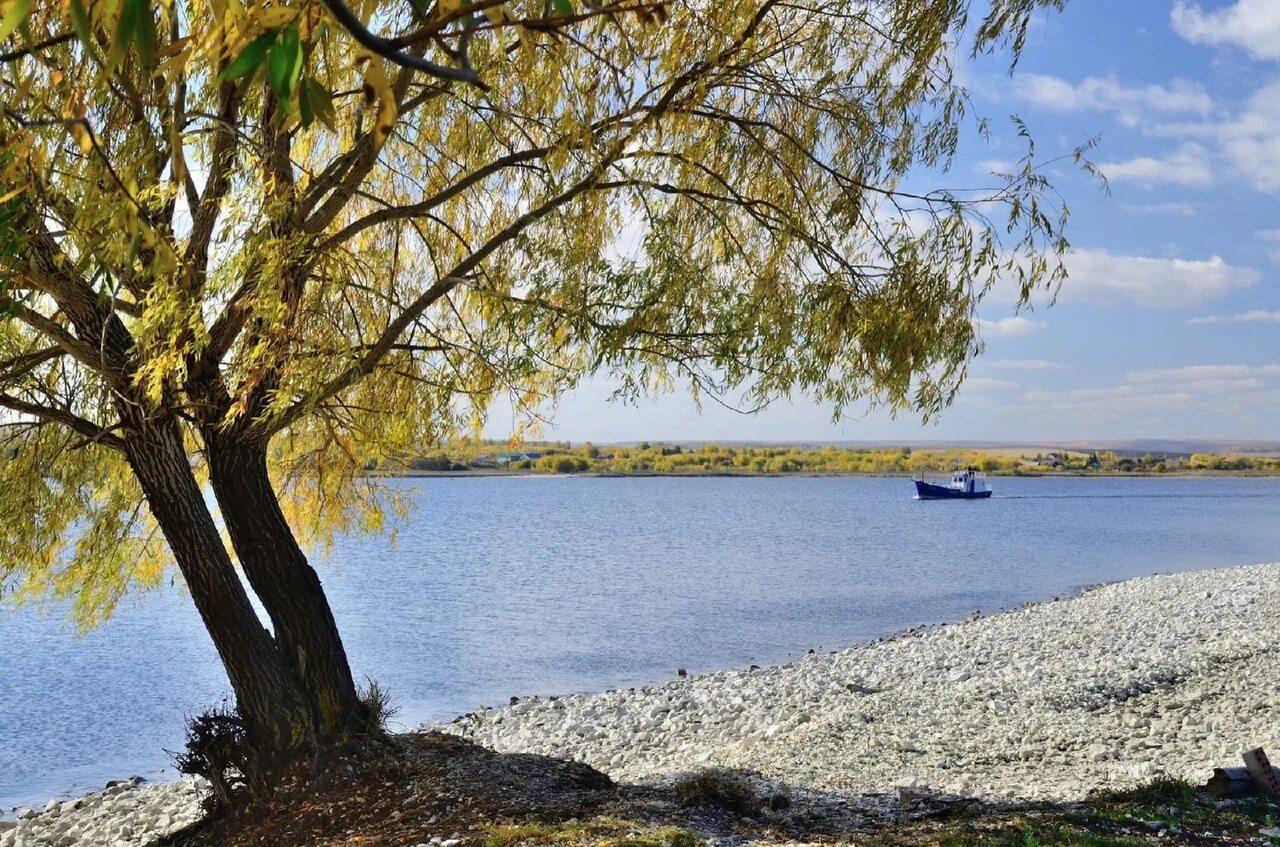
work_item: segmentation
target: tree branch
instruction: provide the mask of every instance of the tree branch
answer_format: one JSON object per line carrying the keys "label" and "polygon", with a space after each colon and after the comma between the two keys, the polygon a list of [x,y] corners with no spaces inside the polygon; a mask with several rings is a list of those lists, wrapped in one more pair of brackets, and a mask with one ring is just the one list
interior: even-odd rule
{"label": "tree branch", "polygon": [[388,206],[354,221],[320,244],[318,252],[323,252],[348,240],[364,230],[382,223],[414,217],[439,206],[481,181],[508,167],[539,159],[547,154],[551,148],[543,147],[513,153],[496,160],[474,171],[431,197],[414,204],[403,206]]}
{"label": "tree branch", "polygon": [[5,305],[14,310],[21,321],[54,343],[62,350],[93,371],[100,373],[104,372],[104,364],[97,352],[92,346],[72,334],[54,320],[22,304],[11,301]]}
{"label": "tree branch", "polygon": [[[317,405],[349,387],[372,370],[393,347],[406,328],[432,305],[460,284],[492,254],[537,221],[589,190],[612,161],[607,157],[584,178],[570,188],[521,216],[487,241],[425,291],[388,325],[360,359],[316,391],[265,423],[265,435],[275,434],[291,424]],[[615,156],[621,151],[615,147]]]}
{"label": "tree branch", "polygon": [[60,346],[53,346],[14,357],[0,364],[0,383],[11,382],[24,376],[43,364],[65,355],[65,351]]}
{"label": "tree branch", "polygon": [[8,63],[29,55],[34,55],[40,51],[74,40],[77,36],[74,31],[54,36],[27,47],[0,54],[0,64]]}
{"label": "tree branch", "polygon": [[438,64],[411,53],[403,52],[393,40],[380,37],[369,31],[355,14],[340,0],[323,0],[325,6],[339,23],[350,33],[355,40],[367,49],[399,66],[424,73],[437,79],[467,83],[483,90],[489,90],[471,68],[454,68]]}
{"label": "tree branch", "polygon": [[[184,260],[193,276],[187,282],[193,292],[203,283],[207,270],[209,248],[223,200],[231,187],[238,137],[235,127],[242,97],[239,86],[233,83],[222,83],[218,116],[214,124],[216,135],[210,159],[210,173],[199,203],[192,208],[192,227]],[[194,194],[194,186],[187,188],[189,195]]]}
{"label": "tree branch", "polygon": [[47,422],[60,424],[83,436],[91,443],[95,443],[120,452],[124,451],[126,441],[104,428],[88,420],[63,409],[58,409],[27,401],[0,392],[0,406],[22,414],[30,415]]}

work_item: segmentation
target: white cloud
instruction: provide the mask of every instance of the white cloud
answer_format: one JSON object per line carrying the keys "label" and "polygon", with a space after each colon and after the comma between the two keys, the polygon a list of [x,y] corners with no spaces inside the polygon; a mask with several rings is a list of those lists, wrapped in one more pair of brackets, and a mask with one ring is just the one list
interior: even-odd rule
{"label": "white cloud", "polygon": [[1237,364],[1224,364],[1220,365],[1195,365],[1176,368],[1148,369],[1127,372],[1125,381],[1139,383],[1164,382],[1198,382],[1249,379],[1280,376],[1280,364],[1253,365]]}
{"label": "white cloud", "polygon": [[1260,230],[1255,233],[1258,238],[1268,245],[1267,255],[1274,261],[1280,262],[1280,229],[1266,229]]}
{"label": "white cloud", "polygon": [[1228,7],[1206,11],[1199,3],[1178,0],[1171,11],[1170,22],[1175,32],[1192,43],[1244,48],[1256,59],[1280,59],[1280,4],[1273,0],[1241,0]]}
{"label": "white cloud", "polygon": [[1196,214],[1196,207],[1190,203],[1182,202],[1161,202],[1163,203],[1141,204],[1119,203],[1120,208],[1127,212],[1143,214],[1175,214],[1185,216],[1192,216]]}
{"label": "white cloud", "polygon": [[1127,373],[1120,384],[1102,387],[1085,387],[1061,390],[1034,388],[1024,393],[1019,409],[1025,412],[1072,416],[1087,416],[1132,422],[1135,415],[1172,411],[1195,412],[1218,415],[1225,409],[1239,409],[1260,404],[1260,398],[1280,394],[1269,387],[1280,374],[1280,365],[1232,365],[1195,365],[1183,367],[1140,370]]}
{"label": "white cloud", "polygon": [[1042,330],[1048,325],[1044,322],[1034,321],[1021,316],[1015,316],[996,320],[979,319],[978,323],[982,335],[989,338],[1004,338],[1023,337]]}
{"label": "white cloud", "polygon": [[1248,312],[1232,315],[1214,315],[1195,317],[1187,320],[1187,324],[1204,325],[1231,323],[1275,323],[1280,324],[1280,311],[1254,310]]}
{"label": "white cloud", "polygon": [[1258,190],[1270,193],[1280,191],[1280,109],[1276,108],[1280,100],[1280,81],[1274,80],[1251,96],[1242,113],[1234,120],[1221,125],[1220,133],[1224,153],[1242,175],[1252,179]]}
{"label": "white cloud", "polygon": [[1205,393],[1220,393],[1252,390],[1262,387],[1264,383],[1261,379],[1250,377],[1233,379],[1201,379],[1191,380],[1181,384],[1179,386]]}
{"label": "white cloud", "polygon": [[1193,143],[1186,143],[1177,151],[1162,158],[1143,156],[1123,161],[1099,163],[1098,167],[1110,182],[1134,182],[1145,188],[1168,184],[1190,186],[1207,186],[1213,182],[1213,174],[1209,166],[1209,153],[1203,146]]}
{"label": "white cloud", "polygon": [[1145,131],[1158,136],[1204,140],[1216,143],[1219,152],[1245,180],[1249,181],[1256,190],[1268,193],[1280,192],[1280,111],[1276,105],[1280,100],[1280,79],[1274,79],[1252,93],[1233,116],[1215,120],[1151,125]]}
{"label": "white cloud", "polygon": [[1024,74],[1014,78],[1015,93],[1020,97],[1044,108],[1065,111],[1099,110],[1116,113],[1124,122],[1134,123],[1139,115],[1146,112],[1207,114],[1213,110],[1213,100],[1199,82],[1183,79],[1174,79],[1167,86],[1157,84],[1126,86],[1114,77],[1089,77],[1075,84],[1061,78],[1038,74]]}
{"label": "white cloud", "polygon": [[983,363],[988,367],[996,369],[1029,371],[1042,370],[1061,370],[1070,369],[1069,365],[1049,361],[1041,359],[1001,359]]}
{"label": "white cloud", "polygon": [[1024,410],[1059,415],[1101,414],[1106,417],[1125,418],[1136,412],[1146,412],[1162,410],[1183,410],[1193,408],[1200,402],[1198,396],[1190,391],[1141,386],[1122,385],[1100,388],[1083,388],[1059,391],[1040,389],[1029,390],[1024,396]]}
{"label": "white cloud", "polygon": [[1240,288],[1246,288],[1259,282],[1260,274],[1252,269],[1230,265],[1217,255],[1205,260],[1174,259],[1121,255],[1095,249],[1080,249],[1072,252],[1065,260],[1069,276],[1062,286],[1058,302],[1088,302],[1109,305],[1129,303],[1159,309],[1190,308]]}
{"label": "white cloud", "polygon": [[1002,174],[1013,174],[1018,168],[1017,164],[1010,160],[994,159],[986,159],[976,163],[974,167],[975,172],[985,175]]}
{"label": "white cloud", "polygon": [[981,377],[970,377],[965,379],[963,385],[967,388],[980,391],[989,390],[1001,390],[1014,389],[1019,387],[1018,383],[1012,381]]}

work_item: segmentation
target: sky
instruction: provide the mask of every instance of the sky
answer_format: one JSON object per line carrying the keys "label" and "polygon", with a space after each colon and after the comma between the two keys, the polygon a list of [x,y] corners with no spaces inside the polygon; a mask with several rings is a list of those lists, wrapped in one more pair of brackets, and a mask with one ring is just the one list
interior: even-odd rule
{"label": "sky", "polygon": [[[990,118],[994,137],[985,143],[971,130],[944,184],[967,185],[993,171],[1002,172],[1022,152],[1009,117],[1025,119],[1043,156],[1069,152],[1092,136],[1100,140],[1090,156],[1107,176],[1109,193],[1088,176],[1066,167],[1052,176],[1071,209],[1069,277],[1054,304],[1041,300],[1020,311],[992,296],[979,309],[985,345],[954,405],[933,422],[860,410],[835,423],[829,409],[805,402],[781,403],[749,416],[704,402],[700,411],[685,391],[626,405],[608,402],[609,383],[589,380],[549,411],[545,437],[575,441],[680,440],[993,440],[1029,442],[1089,439],[1168,438],[1280,439],[1280,249],[1280,0],[1070,0],[1065,11],[1038,13],[1016,73],[1008,75],[1006,61],[966,60],[962,72],[979,114]],[[492,410],[485,435],[502,439],[512,431],[514,415],[500,402]]]}

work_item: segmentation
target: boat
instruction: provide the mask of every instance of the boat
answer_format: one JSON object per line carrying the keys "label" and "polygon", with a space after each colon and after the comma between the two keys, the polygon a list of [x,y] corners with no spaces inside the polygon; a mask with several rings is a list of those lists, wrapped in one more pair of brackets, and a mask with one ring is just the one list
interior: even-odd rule
{"label": "boat", "polygon": [[926,482],[922,476],[914,481],[917,493],[916,499],[926,500],[937,499],[978,499],[991,497],[992,493],[984,475],[977,472],[975,468],[955,471],[950,482],[945,484]]}

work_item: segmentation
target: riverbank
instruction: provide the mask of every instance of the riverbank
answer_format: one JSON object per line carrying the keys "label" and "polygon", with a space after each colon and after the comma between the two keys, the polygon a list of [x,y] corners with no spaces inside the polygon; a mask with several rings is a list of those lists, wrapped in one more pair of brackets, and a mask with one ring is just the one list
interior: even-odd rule
{"label": "riverbank", "polygon": [[1271,682],[1280,677],[1280,564],[1142,578],[1092,589],[1079,596],[970,621],[927,629],[774,668],[729,671],[638,689],[526,701],[465,716],[443,728],[500,751],[543,753],[583,761],[622,781],[665,780],[696,769],[717,767],[747,770],[793,789],[876,803],[898,785],[924,786],[965,796],[997,800],[1076,800],[1095,789],[1127,788],[1158,775],[1201,782],[1215,765],[1237,764],[1241,748],[1261,745],[1280,751],[1280,694]]}
{"label": "riverbank", "polygon": [[137,777],[108,782],[102,790],[66,800],[52,799],[41,809],[20,809],[13,827],[0,832],[0,847],[67,847],[71,845],[123,847],[139,847],[150,844],[197,822],[202,816],[201,798],[208,785],[197,777],[150,784]]}
{"label": "riverbank", "polygon": [[[753,831],[752,839],[783,840],[881,825],[902,815],[902,797],[940,795],[987,810],[1034,802],[1074,804],[1095,790],[1133,788],[1157,777],[1202,783],[1213,766],[1238,763],[1241,748],[1260,745],[1280,751],[1280,658],[1275,621],[1280,620],[1280,565],[1265,565],[1144,578],[1090,589],[1079,596],[949,625],[926,628],[785,665],[675,679],[666,685],[557,698],[534,698],[464,716],[441,729],[501,752],[575,759],[632,788],[608,789],[610,815],[638,816],[670,837],[672,825],[698,834]],[[384,843],[362,838],[394,826],[395,844],[494,844],[495,828],[514,818],[506,795],[489,791],[495,772],[519,774],[512,783],[529,784],[527,767],[557,768],[546,759],[492,757],[465,746],[462,760],[480,762],[464,804],[453,795],[427,803],[425,791],[459,791],[458,757],[432,740],[433,766],[445,779],[376,781],[366,803],[325,824],[344,836],[325,843]],[[193,782],[146,785],[125,783],[78,800],[51,803],[0,834],[0,847],[68,847],[75,844],[145,845],[197,818],[200,798]],[[673,802],[683,781],[710,768],[745,774],[762,807],[749,815],[699,817]],[[521,814],[531,815],[548,800],[539,795]],[[545,843],[583,832],[570,826]],[[310,814],[299,805],[276,815]],[[1254,816],[1260,820],[1278,810],[1266,806]]]}
{"label": "riverbank", "polygon": [[[906,473],[847,471],[801,471],[780,472],[684,470],[666,472],[593,470],[566,472],[500,469],[496,468],[471,468],[466,470],[421,471],[370,471],[365,476],[375,479],[454,478],[552,478],[556,477],[615,478],[882,478],[912,479],[920,477],[921,473]],[[1223,470],[1151,472],[1106,470],[1096,471],[991,471],[984,474],[993,478],[1101,478],[1114,479],[1155,478],[1194,479],[1278,479],[1280,475],[1274,471],[1254,470],[1227,471]],[[953,469],[940,468],[923,471],[924,477],[948,477]]]}

